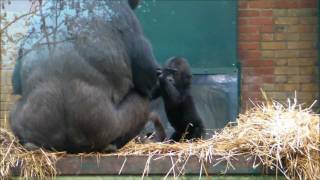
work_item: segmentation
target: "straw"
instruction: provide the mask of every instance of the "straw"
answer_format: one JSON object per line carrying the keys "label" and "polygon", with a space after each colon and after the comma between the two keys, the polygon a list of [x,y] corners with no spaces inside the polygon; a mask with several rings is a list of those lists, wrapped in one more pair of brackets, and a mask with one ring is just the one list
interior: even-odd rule
{"label": "straw", "polygon": [[[145,165],[145,169],[141,177],[144,177],[148,175],[150,160],[161,157],[170,157],[172,166],[164,178],[172,175],[176,178],[183,175],[185,166],[191,156],[196,156],[199,160],[199,167],[201,164],[199,175],[209,175],[203,164],[206,163],[215,166],[222,162],[227,162],[226,171],[230,168],[236,169],[232,162],[240,157],[254,158],[253,168],[260,166],[273,169],[282,174],[288,179],[320,179],[320,134],[319,129],[320,123],[320,119],[319,115],[312,112],[310,107],[303,109],[301,105],[298,105],[296,99],[292,101],[288,100],[287,106],[275,101],[269,101],[263,104],[256,104],[255,107],[243,114],[240,114],[236,122],[231,122],[224,128],[216,132],[210,139],[188,142],[172,143],[168,142],[141,144],[134,140],[115,153],[111,154],[89,154],[89,156],[97,156],[97,162],[101,156],[130,156],[134,155],[138,156],[145,155],[149,156]],[[1,133],[0,140],[1,144],[0,155],[1,159],[0,170],[1,177],[9,177],[11,168],[21,166],[21,176],[25,178],[30,177],[53,177],[56,175],[55,164],[59,157],[63,157],[66,153],[46,152],[42,150],[28,152],[22,147],[8,130],[1,129]],[[119,173],[119,175],[126,164],[124,161]],[[177,172],[177,164],[182,165]],[[213,161],[217,155],[222,157]],[[88,155],[80,154],[81,158]]]}

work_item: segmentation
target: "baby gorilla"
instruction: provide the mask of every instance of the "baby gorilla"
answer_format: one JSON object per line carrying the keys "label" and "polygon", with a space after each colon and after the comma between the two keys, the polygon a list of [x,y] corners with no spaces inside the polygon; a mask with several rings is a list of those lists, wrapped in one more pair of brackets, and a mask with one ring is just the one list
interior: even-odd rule
{"label": "baby gorilla", "polygon": [[190,92],[190,88],[192,79],[191,71],[187,60],[181,57],[171,57],[167,62],[166,66],[163,68],[162,73],[159,73],[159,80],[160,84],[158,88],[154,91],[153,97],[162,96],[164,102],[166,114],[169,121],[175,131],[170,138],[175,141],[179,141],[183,138],[188,140],[196,138],[201,138],[204,131],[203,123],[196,109],[195,104]]}

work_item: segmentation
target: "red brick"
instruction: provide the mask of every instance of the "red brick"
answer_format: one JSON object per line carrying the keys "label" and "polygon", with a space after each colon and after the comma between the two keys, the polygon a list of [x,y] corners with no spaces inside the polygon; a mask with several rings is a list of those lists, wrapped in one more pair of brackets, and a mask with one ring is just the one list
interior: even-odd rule
{"label": "red brick", "polygon": [[239,32],[242,33],[258,33],[259,31],[259,27],[255,26],[249,26],[239,25]]}
{"label": "red brick", "polygon": [[261,39],[259,34],[239,34],[239,40],[242,41],[260,41],[260,39]]}
{"label": "red brick", "polygon": [[283,84],[280,86],[280,90],[284,91],[288,91],[291,92],[300,90],[300,85],[298,84]]}
{"label": "red brick", "polygon": [[273,83],[275,80],[274,75],[264,75],[262,79],[263,83]]}
{"label": "red brick", "polygon": [[242,95],[242,101],[246,101],[250,99],[250,100],[257,101],[261,100],[262,99],[261,94],[261,92],[260,91],[256,92],[253,92],[249,91],[247,92],[243,92]]}
{"label": "red brick", "polygon": [[286,59],[275,59],[275,65],[278,66],[287,66],[288,64],[288,60]]}
{"label": "red brick", "polygon": [[284,67],[277,66],[279,67],[274,67],[274,74],[279,75],[295,75],[299,74],[299,68],[297,67],[290,67],[282,66]]}
{"label": "red brick", "polygon": [[317,51],[315,50],[299,50],[299,57],[303,57],[301,58],[306,57],[316,57],[317,55]]}
{"label": "red brick", "polygon": [[259,57],[253,58],[249,57],[251,58],[240,58],[239,60],[241,63],[245,61],[259,61],[263,60]]}
{"label": "red brick", "polygon": [[286,37],[288,41],[296,41],[300,39],[300,37],[299,33],[290,33],[286,34]]}
{"label": "red brick", "polygon": [[313,75],[309,76],[311,75],[290,75],[292,76],[288,76],[288,83],[313,83],[315,82],[315,78],[317,78]]}
{"label": "red brick", "polygon": [[273,24],[273,20],[272,18],[264,17],[260,17],[258,18],[254,18],[248,19],[246,23],[250,24],[251,25],[271,25]]}
{"label": "red brick", "polygon": [[295,41],[293,42],[288,42],[288,49],[311,49],[315,47],[315,42],[311,41]]}
{"label": "red brick", "polygon": [[274,39],[274,35],[271,33],[264,33],[262,36],[262,40],[267,41],[272,41]]}
{"label": "red brick", "polygon": [[275,55],[274,50],[262,50],[262,58],[273,58]]}
{"label": "red brick", "polygon": [[276,1],[274,2],[274,6],[272,7],[277,8],[295,8],[299,7],[300,4],[299,3],[292,0],[279,0],[281,1]]}
{"label": "red brick", "polygon": [[301,33],[300,36],[300,40],[312,40],[310,41],[317,39],[317,33]]}
{"label": "red brick", "polygon": [[261,88],[261,85],[259,84],[250,84],[246,85],[247,87],[247,91],[253,92],[251,91],[258,92],[259,92]]}
{"label": "red brick", "polygon": [[269,66],[273,66],[273,61],[271,60],[243,60],[241,63],[242,66],[245,67],[256,67],[263,66],[261,67]]}
{"label": "red brick", "polygon": [[272,1],[264,0],[260,0],[258,1],[249,1],[248,3],[248,7],[251,8],[259,8],[268,9],[273,7],[273,5]]}
{"label": "red brick", "polygon": [[287,11],[287,15],[289,16],[300,17],[304,17],[317,16],[316,9],[303,8],[300,8],[296,9],[290,9]]}
{"label": "red brick", "polygon": [[300,68],[300,75],[315,75],[316,69],[316,67],[302,67],[304,68]]}
{"label": "red brick", "polygon": [[274,71],[274,68],[272,67],[263,67],[259,66],[261,67],[257,67],[251,68],[253,69],[249,72],[247,72],[251,74],[249,75],[264,75],[262,76],[267,75],[273,75]]}
{"label": "red brick", "polygon": [[240,10],[239,13],[239,17],[252,17],[259,16],[259,11],[255,10]]}
{"label": "red brick", "polygon": [[265,10],[260,12],[260,16],[264,16],[271,17],[273,14],[272,10]]}
{"label": "red brick", "polygon": [[288,76],[286,75],[282,75],[278,76],[275,76],[274,81],[276,83],[287,83],[288,81]]}
{"label": "red brick", "polygon": [[299,20],[300,20],[300,24],[305,25],[313,25],[317,24],[318,20],[317,22],[317,17],[315,16],[311,17],[300,17]]}
{"label": "red brick", "polygon": [[288,65],[291,66],[304,66],[315,67],[316,63],[316,59],[314,58],[295,58],[291,59],[292,58],[288,59]]}
{"label": "red brick", "polygon": [[261,56],[261,52],[256,50],[240,50],[239,53],[239,57],[241,58],[245,58],[243,59],[248,58],[260,58]]}
{"label": "red brick", "polygon": [[304,91],[316,91],[317,89],[317,85],[312,83],[313,84],[308,83],[310,84],[302,84],[301,86],[301,90]]}
{"label": "red brick", "polygon": [[241,87],[241,91],[248,91],[249,89],[249,84],[243,84]]}
{"label": "red brick", "polygon": [[258,83],[262,83],[263,81],[263,77],[259,76],[253,76],[245,74],[242,74],[243,83],[246,84],[250,84],[254,83],[254,84]]}
{"label": "red brick", "polygon": [[286,49],[286,43],[284,42],[262,42],[261,44],[261,48],[265,50],[273,50]]}
{"label": "red brick", "polygon": [[272,67],[263,67],[259,66],[261,67],[243,67],[242,69],[242,73],[245,74],[254,76],[257,75],[272,75],[274,72],[274,68]]}
{"label": "red brick", "polygon": [[239,1],[239,7],[240,9],[244,9],[248,7],[248,3],[247,2]]}
{"label": "red brick", "polygon": [[317,0],[302,0],[299,5],[300,8],[316,8],[317,6]]}
{"label": "red brick", "polygon": [[246,25],[248,22],[248,20],[244,18],[239,18],[238,20],[238,24],[241,25]]}
{"label": "red brick", "polygon": [[245,49],[250,50],[256,50],[260,48],[259,43],[257,42],[240,42],[238,46],[239,49],[242,50],[247,50]]}
{"label": "red brick", "polygon": [[273,27],[273,31],[276,32],[281,33],[289,31],[288,30],[288,25],[274,25]]}
{"label": "red brick", "polygon": [[299,22],[299,18],[297,17],[278,17],[274,19],[276,20],[275,21],[274,23],[278,25],[289,25],[298,24]]}
{"label": "red brick", "polygon": [[273,26],[271,25],[268,25],[261,27],[260,31],[265,33],[269,33],[273,32]]}
{"label": "red brick", "polygon": [[288,16],[288,10],[286,9],[273,9],[273,15],[277,17],[281,17]]}
{"label": "red brick", "polygon": [[299,56],[299,52],[296,50],[276,50],[275,53],[275,57],[278,58],[294,58]]}
{"label": "red brick", "polygon": [[313,25],[293,25],[288,27],[288,32],[301,32],[299,33],[314,32],[315,30],[315,26]]}
{"label": "red brick", "polygon": [[314,102],[315,98],[315,94],[314,93],[306,92],[297,92],[298,101],[299,103],[299,101],[304,103],[305,101],[309,99],[310,100],[312,101],[310,102]]}

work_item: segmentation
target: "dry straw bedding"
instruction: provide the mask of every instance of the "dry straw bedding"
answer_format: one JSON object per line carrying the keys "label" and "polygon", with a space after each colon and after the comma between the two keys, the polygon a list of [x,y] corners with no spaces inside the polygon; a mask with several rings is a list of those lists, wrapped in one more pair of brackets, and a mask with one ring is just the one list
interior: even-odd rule
{"label": "dry straw bedding", "polygon": [[[148,161],[155,155],[180,157],[179,162],[183,161],[187,163],[189,157],[194,155],[198,157],[200,162],[210,163],[215,155],[222,155],[221,161],[227,161],[227,168],[236,168],[231,163],[231,159],[235,159],[239,156],[250,156],[256,160],[252,167],[260,165],[266,167],[275,169],[280,172],[288,179],[320,179],[320,139],[319,135],[320,119],[319,115],[312,113],[310,108],[304,109],[294,101],[292,104],[290,101],[285,106],[277,102],[270,102],[266,104],[258,105],[244,114],[240,114],[236,122],[230,123],[224,128],[207,140],[202,140],[191,143],[186,142],[173,144],[165,143],[159,143],[139,144],[132,142],[127,145],[113,155],[127,156],[128,155],[149,155],[149,159],[146,163],[145,171],[143,173],[143,178],[148,172]],[[41,179],[56,176],[55,163],[59,157],[63,157],[66,153],[46,152],[40,150],[32,152],[27,151],[19,144],[14,136],[7,130],[1,128],[0,140],[1,144],[0,155],[0,176],[4,179],[9,177],[11,168],[17,166],[21,166],[21,177],[29,177],[33,176]],[[177,177],[183,173],[181,171],[175,175]],[[174,169],[175,162],[170,170]],[[172,172],[168,172],[166,177]]]}

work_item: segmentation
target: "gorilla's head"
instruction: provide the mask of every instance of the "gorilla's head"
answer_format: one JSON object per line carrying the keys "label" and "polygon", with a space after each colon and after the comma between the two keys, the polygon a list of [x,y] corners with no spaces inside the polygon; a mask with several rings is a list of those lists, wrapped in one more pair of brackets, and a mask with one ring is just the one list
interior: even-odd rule
{"label": "gorilla's head", "polygon": [[172,57],[167,60],[166,66],[165,68],[169,69],[173,69],[177,72],[173,73],[172,72],[172,76],[174,83],[177,88],[187,88],[191,85],[192,75],[189,63],[188,62],[185,58],[181,57]]}

